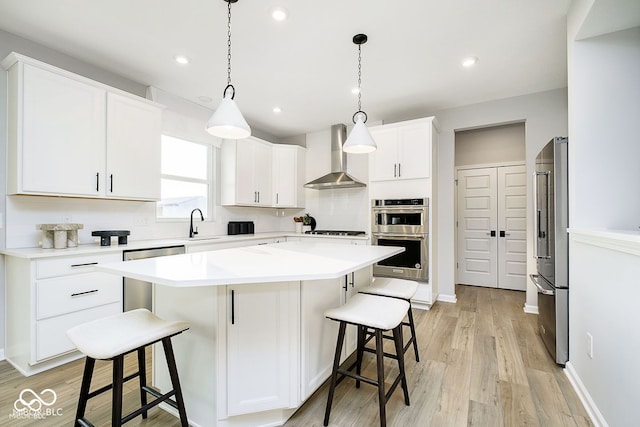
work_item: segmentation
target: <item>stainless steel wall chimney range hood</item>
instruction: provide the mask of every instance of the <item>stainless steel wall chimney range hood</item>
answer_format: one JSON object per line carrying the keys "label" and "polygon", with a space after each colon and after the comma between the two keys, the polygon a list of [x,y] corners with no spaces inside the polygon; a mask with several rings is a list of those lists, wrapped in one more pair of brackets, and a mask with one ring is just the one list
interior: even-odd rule
{"label": "stainless steel wall chimney range hood", "polygon": [[357,188],[366,187],[366,184],[361,182],[347,174],[347,156],[342,148],[347,135],[346,128],[344,124],[331,125],[331,172],[304,185],[305,188],[315,189],[319,190],[328,189]]}

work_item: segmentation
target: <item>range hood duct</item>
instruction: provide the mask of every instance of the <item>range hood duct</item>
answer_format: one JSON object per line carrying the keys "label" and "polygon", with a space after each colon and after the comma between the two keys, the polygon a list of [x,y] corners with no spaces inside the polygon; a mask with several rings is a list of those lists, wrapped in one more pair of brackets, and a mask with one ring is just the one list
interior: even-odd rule
{"label": "range hood duct", "polygon": [[343,150],[343,145],[346,139],[347,132],[344,124],[331,125],[331,172],[304,185],[305,188],[321,190],[326,189],[335,189],[358,188],[366,187],[366,184],[361,182],[347,174],[347,155]]}

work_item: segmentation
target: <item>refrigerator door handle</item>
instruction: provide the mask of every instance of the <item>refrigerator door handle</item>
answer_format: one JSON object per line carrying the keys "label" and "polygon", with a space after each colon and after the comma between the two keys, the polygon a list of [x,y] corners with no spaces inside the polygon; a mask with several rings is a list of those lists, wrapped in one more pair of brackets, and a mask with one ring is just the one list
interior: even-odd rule
{"label": "refrigerator door handle", "polygon": [[555,295],[555,291],[552,289],[548,289],[544,287],[539,283],[539,279],[538,275],[532,274],[529,275],[532,281],[537,288],[539,292],[545,295],[549,295],[551,296]]}

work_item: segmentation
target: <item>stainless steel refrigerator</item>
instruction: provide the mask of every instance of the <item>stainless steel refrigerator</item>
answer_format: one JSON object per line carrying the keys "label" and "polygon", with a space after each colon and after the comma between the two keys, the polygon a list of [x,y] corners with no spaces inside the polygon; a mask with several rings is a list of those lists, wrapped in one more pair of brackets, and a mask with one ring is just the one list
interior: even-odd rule
{"label": "stainless steel refrigerator", "polygon": [[568,361],[569,353],[569,309],[568,298],[569,294],[568,259],[568,137],[556,137],[549,142],[536,157],[534,183],[534,203],[536,244],[534,253],[537,263],[537,274],[530,276],[538,290],[538,305],[539,309],[538,324],[541,337],[551,355],[559,365],[564,365]]}

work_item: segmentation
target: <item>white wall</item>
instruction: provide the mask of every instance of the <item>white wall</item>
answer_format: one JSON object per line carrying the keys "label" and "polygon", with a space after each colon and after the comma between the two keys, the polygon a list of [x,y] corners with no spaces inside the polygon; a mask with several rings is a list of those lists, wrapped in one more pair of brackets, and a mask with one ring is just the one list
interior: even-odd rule
{"label": "white wall", "polygon": [[[610,242],[602,247],[580,238],[581,233],[589,234],[594,228],[624,229],[637,236],[640,223],[640,198],[637,193],[640,180],[640,26],[639,4],[581,0],[574,3],[568,17],[568,23],[570,212],[571,235],[569,257],[570,272],[569,349],[568,375],[572,379],[588,410],[595,416],[597,424],[616,426],[637,425],[637,406],[640,401],[640,370],[637,356],[640,351],[640,319],[638,278],[640,274],[640,244],[635,243],[635,255],[624,251],[632,247],[626,241]],[[586,353],[587,332],[593,336],[594,355],[591,359]],[[627,22],[630,17],[635,20],[636,27],[620,31],[620,22]],[[578,34],[595,33],[600,36],[578,39]],[[625,16],[612,23],[612,16]]]}
{"label": "white wall", "polygon": [[[567,93],[565,88],[556,90],[439,111],[434,114],[440,123],[439,154],[439,212],[439,242],[438,246],[439,256],[438,265],[440,297],[447,300],[455,300],[454,276],[455,270],[455,232],[454,187],[455,131],[487,126],[521,122],[525,123],[526,164],[528,173],[533,171],[535,157],[539,151],[552,137],[567,135]],[[527,221],[528,238],[527,243],[527,274],[535,273],[535,264],[532,257],[533,249],[533,221],[532,212],[528,212]],[[537,293],[532,284],[528,284],[526,302],[528,309],[535,310],[537,306]],[[527,198],[531,200],[531,182],[527,183]]]}
{"label": "white wall", "polygon": [[455,166],[467,166],[483,164],[491,164],[513,162],[520,162],[525,160],[525,127],[523,122],[515,124],[483,128],[465,131],[456,132],[455,137]]}

